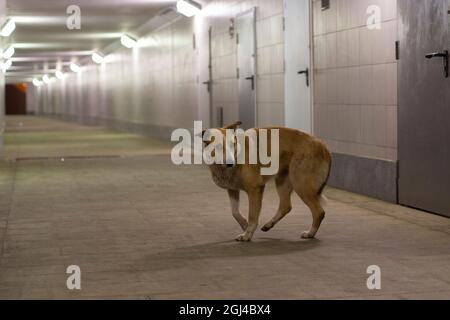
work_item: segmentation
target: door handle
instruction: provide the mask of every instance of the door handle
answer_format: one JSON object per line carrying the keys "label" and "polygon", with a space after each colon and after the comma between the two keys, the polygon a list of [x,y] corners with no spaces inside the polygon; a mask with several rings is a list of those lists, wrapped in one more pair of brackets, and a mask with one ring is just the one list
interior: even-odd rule
{"label": "door handle", "polygon": [[205,85],[207,85],[207,91],[210,92],[211,88],[212,81],[208,80],[210,81],[206,81],[202,83]]}
{"label": "door handle", "polygon": [[446,50],[442,52],[440,52],[430,53],[425,55],[425,58],[429,59],[436,58],[442,58],[443,60],[444,74],[445,78],[448,78],[449,76],[449,52],[450,51]]}
{"label": "door handle", "polygon": [[251,82],[251,87],[253,91],[255,87],[254,84],[255,77],[253,76],[249,76],[251,77],[247,77],[244,79],[252,81]]}
{"label": "door handle", "polygon": [[304,69],[306,70],[302,70],[297,73],[300,74],[305,74],[306,78],[306,84],[309,88],[309,68]]}

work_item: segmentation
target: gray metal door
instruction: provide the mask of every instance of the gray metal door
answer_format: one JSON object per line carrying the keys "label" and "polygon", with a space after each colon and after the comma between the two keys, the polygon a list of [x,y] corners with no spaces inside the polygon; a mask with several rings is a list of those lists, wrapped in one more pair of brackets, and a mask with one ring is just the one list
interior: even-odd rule
{"label": "gray metal door", "polygon": [[255,9],[252,9],[240,15],[236,18],[237,38],[237,56],[238,64],[239,98],[239,120],[243,123],[242,127],[246,129],[251,128],[256,126],[256,98],[255,94],[256,88],[256,45],[255,22]]}
{"label": "gray metal door", "polygon": [[448,12],[449,7],[448,0],[398,0],[400,52],[398,81],[399,107],[398,131],[399,147],[399,203],[406,205],[445,215],[450,216],[450,80],[444,70],[448,59],[448,52],[450,45]]}

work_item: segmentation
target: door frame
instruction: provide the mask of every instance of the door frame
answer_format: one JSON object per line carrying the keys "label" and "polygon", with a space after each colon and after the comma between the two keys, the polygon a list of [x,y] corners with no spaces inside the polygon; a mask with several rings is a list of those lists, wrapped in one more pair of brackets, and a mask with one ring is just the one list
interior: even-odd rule
{"label": "door frame", "polygon": [[309,49],[310,59],[310,104],[311,115],[310,122],[311,132],[313,135],[315,131],[314,122],[315,110],[314,105],[314,101],[315,95],[314,97],[315,79],[315,71],[314,48],[314,26],[313,7],[314,3],[313,0],[309,0],[309,29],[310,47]]}
{"label": "door frame", "polygon": [[210,26],[209,22],[204,16],[198,16],[195,21],[194,28],[194,39],[197,58],[197,82],[198,98],[197,119],[202,121],[204,127],[211,127],[215,125],[213,118],[214,114],[213,109],[213,104],[212,93],[213,89],[212,74],[212,49],[211,45],[212,39],[212,26]]}

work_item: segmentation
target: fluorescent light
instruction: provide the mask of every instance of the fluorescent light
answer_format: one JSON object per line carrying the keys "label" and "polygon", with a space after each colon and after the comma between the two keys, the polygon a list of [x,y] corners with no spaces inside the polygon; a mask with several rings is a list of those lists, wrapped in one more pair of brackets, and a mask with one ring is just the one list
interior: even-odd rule
{"label": "fluorescent light", "polygon": [[65,78],[64,77],[64,73],[59,70],[58,69],[55,73],[56,78],[61,79]]}
{"label": "fluorescent light", "polygon": [[45,84],[51,83],[50,82],[50,77],[49,79],[48,75],[44,75],[42,79]]}
{"label": "fluorescent light", "polygon": [[80,66],[74,63],[71,63],[70,65],[70,69],[74,72],[76,73],[80,71],[81,67],[80,69]]}
{"label": "fluorescent light", "polygon": [[34,84],[32,85],[38,86],[42,85],[42,83],[39,79],[35,78],[34,78],[32,82]]}
{"label": "fluorescent light", "polygon": [[3,56],[5,59],[9,59],[10,58],[14,55],[15,51],[14,47],[12,45],[10,46],[3,52]]}
{"label": "fluorescent light", "polygon": [[10,59],[6,61],[3,66],[4,66],[5,70],[9,69],[11,67],[12,63],[12,62]]}
{"label": "fluorescent light", "polygon": [[122,35],[120,40],[122,45],[128,48],[130,48],[134,47],[137,43],[137,41],[129,36],[124,34],[125,35]]}
{"label": "fluorescent light", "polygon": [[103,63],[104,59],[105,58],[101,55],[95,52],[92,55],[92,59],[95,63],[99,64]]}
{"label": "fluorescent light", "polygon": [[7,70],[11,67],[12,63],[12,62],[10,59],[6,61],[7,62],[2,63],[1,67],[3,72],[7,72],[5,71]]}
{"label": "fluorescent light", "polygon": [[16,27],[14,20],[10,19],[3,25],[3,26],[0,33],[2,35],[0,36],[6,37],[10,36],[15,29]]}
{"label": "fluorescent light", "polygon": [[197,14],[201,11],[202,6],[198,3],[194,1],[190,0],[179,0],[176,5],[178,13],[179,13],[187,17],[191,17]]}

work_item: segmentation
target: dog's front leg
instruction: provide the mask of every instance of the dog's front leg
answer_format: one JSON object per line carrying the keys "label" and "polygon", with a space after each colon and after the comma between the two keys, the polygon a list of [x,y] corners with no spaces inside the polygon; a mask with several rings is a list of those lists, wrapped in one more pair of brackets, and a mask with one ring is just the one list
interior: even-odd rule
{"label": "dog's front leg", "polygon": [[259,217],[261,209],[264,187],[259,187],[248,192],[249,204],[249,208],[248,225],[244,233],[236,237],[236,241],[250,241],[258,225]]}
{"label": "dog's front leg", "polygon": [[241,215],[239,209],[239,205],[240,191],[238,190],[228,190],[227,189],[230,200],[232,212],[233,217],[234,217],[241,227],[244,232],[247,229],[248,223],[246,219]]}

